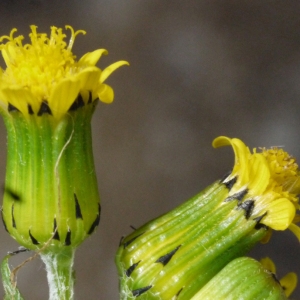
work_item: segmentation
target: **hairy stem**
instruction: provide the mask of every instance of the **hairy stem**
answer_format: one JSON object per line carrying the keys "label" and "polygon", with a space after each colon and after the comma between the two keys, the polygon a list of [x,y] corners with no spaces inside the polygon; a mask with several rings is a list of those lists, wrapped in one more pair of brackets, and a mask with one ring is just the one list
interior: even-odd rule
{"label": "hairy stem", "polygon": [[74,254],[75,250],[70,247],[63,249],[60,253],[47,252],[40,254],[41,258],[46,266],[47,277],[49,288],[49,300],[72,300],[74,295],[74,277],[73,270]]}

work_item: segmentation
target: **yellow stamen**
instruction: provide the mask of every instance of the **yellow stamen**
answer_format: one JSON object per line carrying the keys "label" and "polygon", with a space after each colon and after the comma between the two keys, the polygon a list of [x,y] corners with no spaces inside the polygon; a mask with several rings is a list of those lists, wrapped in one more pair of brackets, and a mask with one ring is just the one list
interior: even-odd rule
{"label": "yellow stamen", "polygon": [[86,31],[82,30],[77,30],[79,31],[74,32],[74,30],[71,26],[67,25],[66,24],[65,28],[70,30],[71,32],[71,36],[69,41],[68,50],[71,50],[73,46],[76,36],[81,33],[84,35],[86,34]]}

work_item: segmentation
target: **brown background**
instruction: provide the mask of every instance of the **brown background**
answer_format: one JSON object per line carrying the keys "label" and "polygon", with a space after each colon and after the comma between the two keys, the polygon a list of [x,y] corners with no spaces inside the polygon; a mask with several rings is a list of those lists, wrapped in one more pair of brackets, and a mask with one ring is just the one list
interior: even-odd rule
{"label": "brown background", "polygon": [[[212,150],[211,142],[218,134],[242,138],[249,146],[282,146],[296,157],[300,158],[300,118],[300,1],[228,1],[193,1],[83,0],[79,1],[37,0],[30,1],[2,0],[0,6],[0,35],[7,34],[16,26],[21,34],[27,35],[30,23],[38,25],[40,31],[49,32],[50,25],[63,26],[68,23],[78,29],[84,29],[89,33],[84,37],[79,35],[73,50],[80,56],[85,52],[104,47],[109,50],[110,55],[101,59],[101,68],[119,59],[127,59],[132,66],[122,68],[107,81],[115,90],[115,102],[111,105],[99,105],[93,120],[94,149],[97,172],[102,201],[102,216],[100,229],[76,253],[76,299],[96,299],[113,300],[118,299],[118,281],[113,259],[121,236],[131,232],[129,225],[138,226],[181,203],[224,174],[232,166],[233,157],[231,149]],[[300,245],[294,236],[287,232],[274,235],[269,245],[258,245],[253,255],[258,258],[268,255],[275,260],[280,277],[293,269],[300,274]],[[44,268],[41,261],[37,260],[22,269],[18,277],[19,286],[27,300],[48,299]],[[17,244],[0,228],[0,258],[8,251],[17,249]],[[0,169],[0,183],[4,183],[5,165],[5,128],[1,122],[0,133],[1,152]],[[13,260],[14,265],[29,255],[23,254]],[[300,288],[293,298],[300,299]]]}

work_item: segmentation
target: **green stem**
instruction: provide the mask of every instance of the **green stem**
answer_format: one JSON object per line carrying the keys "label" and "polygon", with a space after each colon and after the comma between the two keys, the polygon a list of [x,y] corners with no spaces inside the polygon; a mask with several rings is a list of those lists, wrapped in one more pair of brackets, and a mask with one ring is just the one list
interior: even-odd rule
{"label": "green stem", "polygon": [[73,269],[74,257],[75,249],[70,248],[66,248],[58,253],[48,252],[40,254],[41,258],[46,266],[47,277],[49,288],[49,300],[72,300],[74,295],[74,276]]}

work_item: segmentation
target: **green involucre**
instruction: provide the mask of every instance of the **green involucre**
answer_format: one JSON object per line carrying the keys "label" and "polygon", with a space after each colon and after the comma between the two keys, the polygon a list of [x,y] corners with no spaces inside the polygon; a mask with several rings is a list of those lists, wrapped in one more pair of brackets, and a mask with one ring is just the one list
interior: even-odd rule
{"label": "green involucre", "polygon": [[201,300],[205,299],[210,300],[220,299],[233,300],[239,299],[248,300],[283,300],[287,298],[279,282],[275,279],[275,275],[264,269],[262,265],[253,259],[245,257],[241,257],[234,260],[225,267],[202,288],[191,300]]}
{"label": "green involucre", "polygon": [[2,111],[8,133],[7,152],[7,166],[2,216],[7,230],[22,246],[34,250],[43,248],[47,244],[46,249],[59,249],[63,247],[76,247],[92,232],[98,224],[100,219],[100,204],[92,151],[91,128],[91,118],[97,101],[71,111],[58,121],[48,112],[38,115],[33,114],[25,116],[18,110]]}
{"label": "green involucre", "polygon": [[243,255],[266,234],[266,229],[256,221],[248,219],[246,211],[238,206],[239,200],[224,201],[228,195],[228,189],[224,184],[217,182],[179,207],[139,228],[123,240],[119,248],[116,258],[120,279],[121,291],[121,299],[135,299],[138,295],[138,299],[144,300],[157,299],[161,300],[178,299],[190,299],[194,295],[229,262],[233,259]]}

